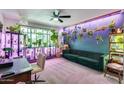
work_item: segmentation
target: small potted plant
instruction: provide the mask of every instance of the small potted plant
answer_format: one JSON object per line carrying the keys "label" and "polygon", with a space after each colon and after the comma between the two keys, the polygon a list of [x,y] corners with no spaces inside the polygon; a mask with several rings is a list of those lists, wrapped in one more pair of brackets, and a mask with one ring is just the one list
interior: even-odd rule
{"label": "small potted plant", "polygon": [[83,32],[87,32],[87,29],[86,28],[82,28],[82,29]]}
{"label": "small potted plant", "polygon": [[83,33],[80,32],[78,36],[78,39],[81,40],[83,36]]}
{"label": "small potted plant", "polygon": [[112,33],[116,33],[115,26],[115,24],[114,19],[109,25],[109,29],[110,29]]}
{"label": "small potted plant", "polygon": [[91,31],[90,31],[86,34],[88,34],[88,37],[92,37],[93,36],[93,32]]}
{"label": "small potted plant", "polygon": [[99,41],[103,41],[103,37],[99,35],[97,37],[96,35],[97,45]]}
{"label": "small potted plant", "polygon": [[11,48],[3,48],[3,50],[5,53],[5,58],[9,58],[10,56],[10,52],[14,50]]}

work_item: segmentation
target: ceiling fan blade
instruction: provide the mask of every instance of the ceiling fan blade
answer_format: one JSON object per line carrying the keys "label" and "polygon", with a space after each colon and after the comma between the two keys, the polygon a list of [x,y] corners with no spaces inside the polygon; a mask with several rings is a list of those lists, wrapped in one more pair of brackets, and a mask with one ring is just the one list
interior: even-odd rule
{"label": "ceiling fan blade", "polygon": [[70,15],[67,15],[63,16],[59,16],[59,18],[71,18],[71,16]]}
{"label": "ceiling fan blade", "polygon": [[54,10],[53,15],[53,16],[57,16]]}
{"label": "ceiling fan blade", "polygon": [[62,23],[64,21],[60,19],[57,20],[60,21]]}
{"label": "ceiling fan blade", "polygon": [[57,17],[60,15],[60,11],[59,10],[55,10],[53,13],[54,16]]}

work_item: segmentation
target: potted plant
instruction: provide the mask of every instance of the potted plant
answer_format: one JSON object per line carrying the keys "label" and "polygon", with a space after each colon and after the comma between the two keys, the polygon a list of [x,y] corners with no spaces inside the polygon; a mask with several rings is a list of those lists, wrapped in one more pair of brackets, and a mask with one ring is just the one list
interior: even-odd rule
{"label": "potted plant", "polygon": [[78,36],[78,39],[81,40],[83,36],[83,33],[80,32]]}
{"label": "potted plant", "polygon": [[16,24],[14,25],[6,28],[8,29],[12,32],[19,32],[20,30],[20,25],[18,24]]}
{"label": "potted plant", "polygon": [[2,31],[3,27],[3,25],[1,21],[0,23],[0,31]]}
{"label": "potted plant", "polygon": [[112,33],[115,33],[115,24],[114,19],[109,25],[109,29],[110,29]]}
{"label": "potted plant", "polygon": [[71,41],[71,36],[69,35],[67,35],[66,38],[66,43],[69,43],[70,39]]}
{"label": "potted plant", "polygon": [[87,32],[87,29],[86,28],[82,28],[82,29],[83,32]]}
{"label": "potted plant", "polygon": [[72,34],[73,41],[74,40],[78,39],[77,38],[77,31],[73,31]]}
{"label": "potted plant", "polygon": [[88,34],[88,37],[92,37],[93,36],[93,32],[91,31],[90,31],[86,34]]}
{"label": "potted plant", "polygon": [[9,58],[10,56],[10,52],[14,50],[11,48],[3,48],[3,50],[5,53],[5,58]]}
{"label": "potted plant", "polygon": [[97,45],[99,41],[103,41],[103,37],[99,35],[97,37],[96,35]]}
{"label": "potted plant", "polygon": [[58,40],[58,34],[55,30],[51,30],[52,33],[51,38],[51,39],[56,46],[57,46]]}

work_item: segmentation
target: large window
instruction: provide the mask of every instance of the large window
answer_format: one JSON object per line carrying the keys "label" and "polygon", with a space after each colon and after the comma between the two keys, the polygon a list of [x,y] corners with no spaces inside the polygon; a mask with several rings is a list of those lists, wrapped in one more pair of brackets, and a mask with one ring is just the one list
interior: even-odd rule
{"label": "large window", "polygon": [[53,43],[50,39],[51,34],[52,36],[51,30],[47,29],[35,28],[31,27],[21,26],[21,31],[20,32],[25,35],[25,46],[28,47],[48,47],[53,46]]}

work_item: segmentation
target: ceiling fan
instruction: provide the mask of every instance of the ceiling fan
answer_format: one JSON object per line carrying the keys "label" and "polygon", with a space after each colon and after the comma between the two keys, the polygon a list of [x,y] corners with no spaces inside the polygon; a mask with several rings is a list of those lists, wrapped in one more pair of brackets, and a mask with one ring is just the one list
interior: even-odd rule
{"label": "ceiling fan", "polygon": [[71,18],[71,16],[69,15],[61,15],[60,16],[61,12],[60,10],[55,10],[53,13],[53,15],[51,19],[49,20],[52,21],[52,20],[59,21],[61,23],[63,23],[63,20],[60,18]]}

